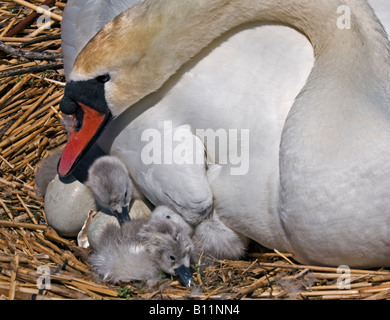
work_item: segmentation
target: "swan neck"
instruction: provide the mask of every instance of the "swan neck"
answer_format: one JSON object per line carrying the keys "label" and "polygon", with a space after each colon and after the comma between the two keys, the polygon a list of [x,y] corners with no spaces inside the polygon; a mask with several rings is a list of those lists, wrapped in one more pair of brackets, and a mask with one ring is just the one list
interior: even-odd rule
{"label": "swan neck", "polygon": [[[105,26],[83,50],[77,59],[71,77],[77,80],[89,79],[111,71],[115,80],[109,88],[110,95],[106,95],[107,102],[113,114],[118,115],[145,96],[157,90],[186,63],[223,34],[236,27],[255,22],[287,25],[306,35],[313,47],[316,60],[312,75],[316,69],[321,71],[323,77],[334,78],[336,72],[342,76],[349,75],[349,81],[364,74],[374,82],[377,80],[382,83],[390,80],[390,46],[385,32],[378,19],[366,0],[184,0],[144,0],[125,11]],[[343,21],[349,17],[351,26],[343,27]],[[97,59],[89,59],[92,55]]]}
{"label": "swan neck", "polygon": [[[362,65],[354,66],[350,63],[364,63],[367,67],[372,69],[366,62],[372,61],[381,66],[381,70],[373,70],[373,73],[379,72],[389,74],[390,48],[386,34],[375,14],[366,1],[362,0],[210,0],[168,0],[166,1],[152,1],[153,5],[157,6],[156,10],[160,15],[159,21],[163,26],[159,39],[166,38],[157,49],[161,57],[165,55],[171,60],[175,70],[181,65],[186,62],[214,40],[229,30],[243,24],[253,22],[282,24],[292,27],[307,36],[313,47],[315,56],[317,60],[322,56],[326,57],[324,64],[329,63],[335,64],[349,71],[354,67],[361,71]],[[335,61],[330,61],[329,56],[338,57],[340,64]],[[345,24],[350,17],[350,24]]]}

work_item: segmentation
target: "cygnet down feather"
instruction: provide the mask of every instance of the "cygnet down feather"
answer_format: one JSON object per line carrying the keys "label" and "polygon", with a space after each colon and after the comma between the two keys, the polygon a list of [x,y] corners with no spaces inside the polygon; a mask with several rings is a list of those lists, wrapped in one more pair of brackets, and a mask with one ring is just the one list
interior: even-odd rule
{"label": "cygnet down feather", "polygon": [[156,222],[154,223],[158,223],[158,221],[164,221],[168,222],[171,221],[179,226],[185,232],[189,235],[192,236],[193,232],[193,227],[185,221],[183,217],[179,214],[173,210],[166,206],[161,205],[161,206],[156,207],[152,212],[150,216],[150,220]]}
{"label": "cygnet down feather", "polygon": [[116,216],[120,224],[122,224],[126,221],[130,221],[128,210],[135,188],[124,164],[117,158],[113,156],[103,156],[94,161],[88,171],[88,179],[85,184],[90,187],[98,204],[102,207],[108,209],[112,214]]}
{"label": "cygnet down feather", "polygon": [[95,271],[104,276],[104,279],[116,283],[120,281],[127,282],[131,280],[148,280],[148,284],[154,284],[159,280],[161,271],[169,274],[178,276],[183,285],[189,286],[191,281],[191,273],[189,269],[190,263],[190,257],[193,246],[191,239],[187,233],[178,225],[170,221],[156,221],[141,219],[137,219],[123,223],[121,229],[114,225],[108,225],[103,235],[98,247],[90,257],[90,261]]}
{"label": "cygnet down feather", "polygon": [[191,256],[191,260],[195,265],[198,261],[203,252],[203,263],[208,264],[213,260],[209,258],[222,259],[229,259],[236,260],[242,258],[245,254],[249,240],[228,227],[221,221],[215,211],[213,212],[195,227],[191,227],[182,217],[182,216],[169,208],[165,206],[160,206],[155,208],[150,217],[151,220],[160,221],[172,221],[175,223],[180,225],[187,233],[191,235],[194,246]]}

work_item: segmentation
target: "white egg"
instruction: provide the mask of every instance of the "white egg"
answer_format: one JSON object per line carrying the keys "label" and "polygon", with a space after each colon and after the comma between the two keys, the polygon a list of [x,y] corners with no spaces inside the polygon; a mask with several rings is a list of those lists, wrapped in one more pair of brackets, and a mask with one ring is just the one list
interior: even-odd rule
{"label": "white egg", "polygon": [[73,178],[61,179],[61,181],[57,175],[48,185],[45,196],[45,211],[48,224],[63,236],[75,237],[81,230],[90,210],[96,210],[95,200],[89,188],[75,179]]}

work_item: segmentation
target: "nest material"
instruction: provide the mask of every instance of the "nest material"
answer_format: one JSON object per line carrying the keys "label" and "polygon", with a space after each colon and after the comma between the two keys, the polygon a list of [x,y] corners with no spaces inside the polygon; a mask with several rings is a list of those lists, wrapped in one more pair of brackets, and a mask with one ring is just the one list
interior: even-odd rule
{"label": "nest material", "polygon": [[[258,252],[252,249],[244,261],[215,261],[214,265],[203,269],[193,265],[193,280],[195,284],[191,289],[185,288],[172,278],[167,278],[154,290],[147,289],[144,283],[135,281],[127,284],[111,285],[103,282],[91,269],[86,259],[88,250],[77,247],[75,240],[61,237],[47,225],[42,198],[36,195],[34,180],[37,164],[55,149],[63,146],[66,141],[66,134],[61,124],[61,115],[59,111],[59,102],[63,94],[65,80],[62,71],[60,29],[59,21],[66,1],[28,1],[12,1],[0,1],[0,111],[0,299],[215,299],[390,299],[390,270],[350,270],[350,283],[342,282],[343,274],[336,268],[300,265],[294,262],[292,255],[276,252]],[[50,21],[50,29],[36,27],[37,14],[31,9],[44,3],[52,7],[53,17]]]}

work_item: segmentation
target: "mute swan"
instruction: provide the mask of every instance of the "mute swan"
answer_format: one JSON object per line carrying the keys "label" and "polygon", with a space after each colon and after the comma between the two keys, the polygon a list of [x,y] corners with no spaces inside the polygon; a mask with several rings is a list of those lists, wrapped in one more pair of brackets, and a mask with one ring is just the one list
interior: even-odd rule
{"label": "mute swan", "polygon": [[90,257],[91,263],[96,272],[104,276],[105,279],[114,282],[136,280],[148,280],[148,282],[157,282],[160,276],[160,270],[169,274],[178,276],[183,285],[189,286],[191,279],[191,273],[189,269],[190,263],[190,255],[192,248],[192,243],[188,234],[172,221],[159,221],[156,224],[154,220],[136,219],[124,223],[120,229],[114,225],[108,225],[105,230],[98,246]]}
{"label": "mute swan", "polygon": [[[160,128],[163,120],[170,120],[176,125],[189,124],[193,128],[250,129],[250,168],[247,175],[231,176],[229,165],[224,166],[220,176],[211,186],[218,215],[225,224],[268,247],[291,251],[300,262],[333,265],[347,264],[356,267],[389,266],[390,202],[388,193],[390,181],[387,177],[390,172],[389,109],[389,46],[387,35],[366,1],[353,0],[337,1],[226,1],[141,1],[107,24],[80,52],[70,75],[61,109],[66,113],[75,115],[76,134],[70,137],[59,167],[60,175],[69,174],[85,148],[98,137],[90,133],[82,143],[74,143],[73,137],[80,138],[89,129],[101,132],[110,114],[118,117],[106,127],[99,143],[105,150],[127,159],[126,166],[140,172],[135,179],[147,195],[145,175],[149,168],[138,158],[143,146],[140,134],[149,128]],[[218,52],[229,53],[229,41],[215,44],[198,54],[206,46],[232,28],[253,21],[283,24],[294,28],[306,36],[313,46],[315,62],[306,84],[302,84],[308,75],[290,73],[289,81],[277,83],[281,99],[268,104],[256,94],[245,100],[240,99],[240,87],[225,91],[230,103],[225,103],[208,82],[217,79],[228,88],[231,80],[226,64],[232,61],[229,56],[218,56]],[[343,29],[338,26],[341,5],[351,9],[351,29]],[[247,77],[256,71],[251,64],[245,70]],[[291,93],[302,89],[292,106]],[[210,70],[207,76],[214,73],[215,78],[204,78],[201,71]],[[380,0],[370,2],[387,8],[388,4]],[[179,186],[182,181],[171,177],[170,183]],[[248,91],[259,90],[255,82]],[[192,57],[193,61],[177,70]],[[287,86],[289,95],[282,95]],[[234,38],[234,32],[226,37]],[[272,68],[278,70],[277,62]]]}

